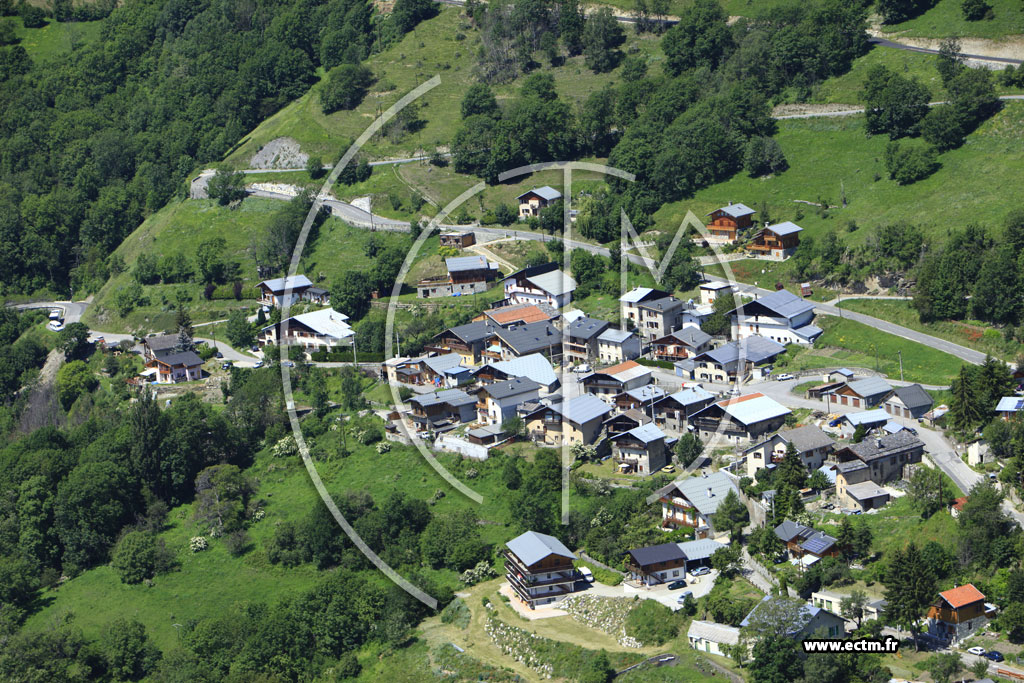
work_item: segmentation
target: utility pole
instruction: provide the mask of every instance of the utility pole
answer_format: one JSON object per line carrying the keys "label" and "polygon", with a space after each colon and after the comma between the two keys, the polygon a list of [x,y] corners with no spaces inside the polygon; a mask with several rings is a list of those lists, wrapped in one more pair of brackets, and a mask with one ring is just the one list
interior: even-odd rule
{"label": "utility pole", "polygon": [[353,328],[352,339],[353,365],[358,373],[358,367],[356,345],[355,332]]}
{"label": "utility pole", "polygon": [[902,352],[900,348],[898,351],[900,370],[901,381],[904,381],[904,377],[902,359]]}

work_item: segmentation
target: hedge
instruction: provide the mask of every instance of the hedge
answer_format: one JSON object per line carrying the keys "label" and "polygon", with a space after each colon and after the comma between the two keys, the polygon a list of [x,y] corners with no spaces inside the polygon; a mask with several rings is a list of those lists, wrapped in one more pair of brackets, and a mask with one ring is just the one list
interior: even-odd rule
{"label": "hedge", "polygon": [[669,361],[657,360],[639,358],[635,361],[642,365],[672,370],[674,367],[673,363]]}
{"label": "hedge", "polygon": [[[314,352],[310,355],[313,362],[353,362],[353,355],[351,350],[333,351],[327,351],[323,350]],[[375,362],[379,363],[385,361],[383,352],[357,352],[356,359],[360,362]]]}

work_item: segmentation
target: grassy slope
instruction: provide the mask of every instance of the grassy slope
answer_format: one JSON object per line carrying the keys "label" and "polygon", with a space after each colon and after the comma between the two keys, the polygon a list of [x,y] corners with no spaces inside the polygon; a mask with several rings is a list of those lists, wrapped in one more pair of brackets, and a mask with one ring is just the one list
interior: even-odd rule
{"label": "grassy slope", "polygon": [[[886,178],[883,157],[887,136],[865,137],[862,116],[780,121],[777,138],[789,162],[790,170],[771,178],[754,179],[741,172],[729,180],[699,191],[694,198],[665,205],[654,216],[659,227],[678,226],[688,209],[699,216],[730,201],[740,201],[758,210],[766,203],[773,222],[798,219],[808,236],[844,229],[851,219],[863,228],[903,220],[922,224],[933,235],[942,237],[950,226],[962,226],[970,222],[1000,223],[1015,201],[1008,192],[1024,169],[1024,106],[1012,101],[970,136],[964,146],[940,156],[941,168],[929,178],[904,187]],[[828,218],[822,218],[809,207],[794,204],[792,200],[826,201],[833,206],[839,203],[841,183],[849,206],[830,210]],[[868,231],[864,230],[842,236],[848,244],[861,243]]]}
{"label": "grassy slope", "polygon": [[988,0],[988,4],[992,6],[994,16],[993,20],[968,21],[964,18],[961,7],[961,0],[938,0],[934,7],[915,18],[902,23],[881,27],[892,38],[898,40],[899,35],[930,38],[944,38],[951,35],[967,37],[998,39],[1024,33],[1024,7],[1016,0]]}
{"label": "grassy slope", "polygon": [[960,360],[950,355],[850,320],[821,315],[815,322],[825,330],[812,349],[800,352],[794,359],[789,368],[799,369],[834,366],[839,364],[879,370],[895,380],[900,378],[898,351],[902,351],[904,380],[934,385],[947,385],[952,378],[956,376],[962,364]]}
{"label": "grassy slope", "polygon": [[908,328],[916,330],[1011,361],[1015,358],[1015,351],[1021,351],[1018,344],[1015,349],[1007,346],[1000,333],[988,324],[976,321],[965,322],[955,321],[945,321],[929,323],[921,323],[917,313],[906,300],[893,300],[849,299],[841,302],[841,307],[893,322]]}
{"label": "grassy slope", "polygon": [[[355,110],[323,115],[319,102],[319,83],[308,93],[259,125],[227,159],[238,168],[247,166],[249,158],[267,142],[281,136],[297,139],[305,152],[322,156],[326,164],[341,156],[343,146],[363,132],[376,116],[418,85],[439,74],[442,83],[418,100],[427,123],[423,129],[396,142],[377,135],[363,148],[372,157],[405,156],[418,149],[432,149],[449,143],[459,117],[459,107],[466,88],[476,80],[473,73],[476,52],[479,47],[479,33],[470,26],[457,8],[444,8],[439,16],[423,23],[396,45],[369,59],[367,63],[378,78],[373,90]],[[573,57],[555,69],[546,64],[542,70],[553,75],[560,94],[578,103],[591,92],[618,78],[618,72],[597,75],[585,68],[581,57]],[[652,72],[658,70],[661,56],[659,39],[653,36],[636,37],[630,30],[624,50],[628,52],[631,46],[650,56]],[[520,80],[494,88],[499,99],[510,97],[519,88]]]}
{"label": "grassy slope", "polygon": [[63,53],[70,51],[76,46],[98,38],[101,25],[101,21],[79,22],[57,22],[49,19],[45,26],[26,30],[20,17],[14,17],[9,19],[14,22],[16,33],[20,40],[18,44],[25,48],[31,58],[35,61],[47,61]]}

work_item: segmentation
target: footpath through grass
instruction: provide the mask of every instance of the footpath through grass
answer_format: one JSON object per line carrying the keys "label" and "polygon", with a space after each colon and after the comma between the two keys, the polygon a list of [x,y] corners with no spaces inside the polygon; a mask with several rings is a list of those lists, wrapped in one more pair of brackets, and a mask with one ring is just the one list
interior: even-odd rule
{"label": "footpath through grass", "polygon": [[877,370],[892,379],[900,379],[899,352],[902,352],[903,377],[906,381],[932,385],[945,386],[957,375],[963,362],[954,356],[876,329],[858,322],[831,316],[819,316],[815,322],[825,331],[812,348],[799,352],[793,359],[787,369],[804,369],[847,365]]}
{"label": "footpath through grass", "polygon": [[1024,350],[1024,345],[1006,341],[1000,331],[986,323],[978,321],[943,321],[922,323],[917,313],[911,306],[911,302],[906,300],[845,299],[838,304],[842,308],[862,313],[968,347],[1008,361],[1013,361],[1017,354]]}

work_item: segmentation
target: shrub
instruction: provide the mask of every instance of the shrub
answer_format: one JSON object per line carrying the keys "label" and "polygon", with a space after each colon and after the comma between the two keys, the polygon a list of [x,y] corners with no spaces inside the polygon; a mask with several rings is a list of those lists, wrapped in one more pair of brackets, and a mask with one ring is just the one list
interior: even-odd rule
{"label": "shrub", "polygon": [[239,557],[249,550],[250,544],[248,534],[243,530],[239,529],[228,534],[224,537],[224,544],[229,553],[234,557]]}
{"label": "shrub", "polygon": [[749,140],[745,151],[744,168],[751,177],[758,177],[785,171],[788,167],[788,163],[778,143],[773,137],[755,136]]}
{"label": "shrub", "polygon": [[196,552],[200,552],[206,550],[208,547],[208,542],[204,536],[193,537],[190,541],[190,550],[195,553]]}
{"label": "shrub", "polygon": [[373,83],[374,77],[372,71],[363,65],[351,64],[343,64],[331,70],[320,93],[320,101],[323,112],[327,114],[340,110],[347,110],[355,108],[364,98],[368,88]]}
{"label": "shrub", "polygon": [[467,628],[471,615],[469,610],[464,601],[460,598],[456,598],[443,609],[440,616],[442,623],[449,624],[455,624],[458,628],[463,629]]}
{"label": "shrub", "polygon": [[907,185],[929,176],[938,168],[937,155],[934,147],[924,147],[917,145],[904,145],[894,140],[887,145],[885,155],[886,167],[890,177],[900,185]]}
{"label": "shrub", "polygon": [[124,535],[115,548],[111,562],[111,565],[120,577],[123,583],[135,584],[152,577],[155,573],[157,549],[154,537],[150,534],[142,531],[133,531]]}

